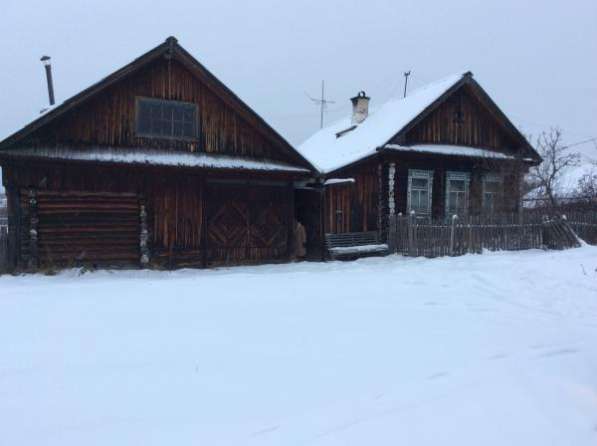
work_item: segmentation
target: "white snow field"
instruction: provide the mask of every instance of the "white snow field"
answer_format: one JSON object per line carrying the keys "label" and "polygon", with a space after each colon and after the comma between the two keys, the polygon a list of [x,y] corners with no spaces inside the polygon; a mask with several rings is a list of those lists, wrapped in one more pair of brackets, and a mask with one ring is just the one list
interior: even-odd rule
{"label": "white snow field", "polygon": [[417,445],[597,445],[597,247],[585,247],[560,252],[533,251],[490,254],[428,260],[393,256],[348,262],[308,263],[209,270],[96,272],[81,275],[73,269],[55,276],[0,277],[0,445]]}

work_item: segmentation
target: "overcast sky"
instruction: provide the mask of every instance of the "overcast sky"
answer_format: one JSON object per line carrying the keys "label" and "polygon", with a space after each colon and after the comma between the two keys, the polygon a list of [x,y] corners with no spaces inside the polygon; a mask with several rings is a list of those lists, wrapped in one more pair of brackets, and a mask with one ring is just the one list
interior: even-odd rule
{"label": "overcast sky", "polygon": [[326,80],[327,98],[334,101],[325,117],[328,123],[350,112],[349,97],[363,88],[372,98],[372,108],[402,92],[404,70],[412,70],[412,89],[455,72],[469,70],[525,135],[557,125],[563,129],[567,143],[597,136],[597,0],[465,0],[300,1],[256,0],[241,2],[186,0],[164,2],[105,0],[95,2],[58,0],[38,1],[2,0],[0,52],[2,58],[0,74],[0,139],[18,129],[47,104],[47,93],[40,55],[52,55],[58,102],[67,98],[173,35],[200,61],[295,145],[319,128],[319,110],[304,94],[319,95],[321,80]]}

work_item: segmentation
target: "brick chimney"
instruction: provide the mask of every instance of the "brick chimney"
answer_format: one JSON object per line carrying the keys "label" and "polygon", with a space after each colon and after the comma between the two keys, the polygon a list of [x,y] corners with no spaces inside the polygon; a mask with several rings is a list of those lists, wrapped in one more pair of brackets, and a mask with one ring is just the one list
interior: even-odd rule
{"label": "brick chimney", "polygon": [[363,122],[367,118],[368,114],[369,98],[364,91],[360,91],[355,97],[351,98],[351,101],[353,105],[352,124],[359,124]]}

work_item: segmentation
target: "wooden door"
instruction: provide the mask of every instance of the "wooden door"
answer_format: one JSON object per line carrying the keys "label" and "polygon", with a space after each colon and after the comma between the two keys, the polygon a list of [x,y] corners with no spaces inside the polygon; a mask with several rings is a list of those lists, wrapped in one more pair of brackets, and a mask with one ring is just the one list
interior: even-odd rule
{"label": "wooden door", "polygon": [[288,258],[293,205],[293,198],[289,188],[282,186],[266,186],[243,184],[212,183],[207,187],[206,230],[207,261],[208,265],[253,263],[282,260]]}

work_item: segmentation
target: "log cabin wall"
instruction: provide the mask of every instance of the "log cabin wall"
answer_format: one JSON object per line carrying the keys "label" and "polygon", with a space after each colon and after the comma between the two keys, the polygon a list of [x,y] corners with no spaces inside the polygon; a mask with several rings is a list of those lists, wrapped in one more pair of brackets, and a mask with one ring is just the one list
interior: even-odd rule
{"label": "log cabin wall", "polygon": [[396,170],[394,186],[395,212],[406,215],[408,211],[408,177],[410,169],[423,170],[433,170],[432,205],[432,218],[437,219],[445,218],[446,188],[446,174],[449,171],[470,173],[469,196],[469,204],[468,211],[470,215],[480,215],[482,211],[482,183],[483,175],[487,173],[497,173],[503,177],[503,194],[496,207],[497,212],[511,213],[518,210],[520,169],[517,165],[484,160],[466,159],[457,160],[433,156],[423,158],[404,154],[392,156],[386,155],[386,163],[395,162]]}
{"label": "log cabin wall", "polygon": [[[369,231],[382,229],[382,236],[389,217],[388,188],[388,167],[391,162],[395,164],[394,192],[395,213],[407,214],[408,210],[408,177],[410,169],[425,170],[433,170],[432,215],[433,219],[443,219],[445,215],[446,172],[450,171],[465,172],[470,174],[468,215],[480,215],[482,211],[482,178],[485,173],[499,173],[503,178],[503,195],[496,205],[496,212],[510,213],[518,211],[519,195],[519,171],[516,165],[499,162],[475,159],[452,159],[435,156],[422,157],[410,154],[390,155],[386,153],[380,161],[370,162],[333,174],[333,178],[354,178],[356,183],[340,183],[325,187],[325,216],[324,221],[326,233],[335,233]],[[378,167],[381,161],[382,166],[380,184]],[[380,185],[382,193],[380,198],[378,193]]]}
{"label": "log cabin wall", "polygon": [[[297,155],[267,136],[268,131],[256,123],[250,123],[241,114],[226,103],[217,92],[202,82],[181,63],[174,59],[161,58],[141,68],[135,73],[121,80],[86,102],[31,134],[18,145],[33,147],[68,147],[79,148],[103,146],[113,148],[122,147],[167,150],[189,152],[202,152],[274,160],[292,163],[306,164]],[[198,138],[194,140],[182,140],[140,137],[136,135],[136,99],[142,97],[155,98],[188,102],[198,105],[197,121]]]}
{"label": "log cabin wall", "polygon": [[499,125],[497,120],[480,101],[469,85],[465,85],[449,97],[437,108],[405,134],[393,139],[392,143],[403,143],[408,145],[419,144],[450,144],[477,147],[491,148],[510,153],[517,149],[519,144],[503,127]]}
{"label": "log cabin wall", "polygon": [[[6,165],[3,171],[3,180],[8,192],[10,218],[14,223],[14,263],[21,269],[70,266],[85,264],[101,266],[140,266],[141,205],[146,206],[151,264],[158,267],[229,265],[284,261],[290,259],[293,237],[294,207],[294,191],[290,179],[252,178],[245,173],[223,175],[205,172],[181,172],[177,169],[81,166],[37,162]],[[38,240],[32,240],[32,229],[36,229]],[[39,248],[37,253],[32,252],[32,247]]]}

